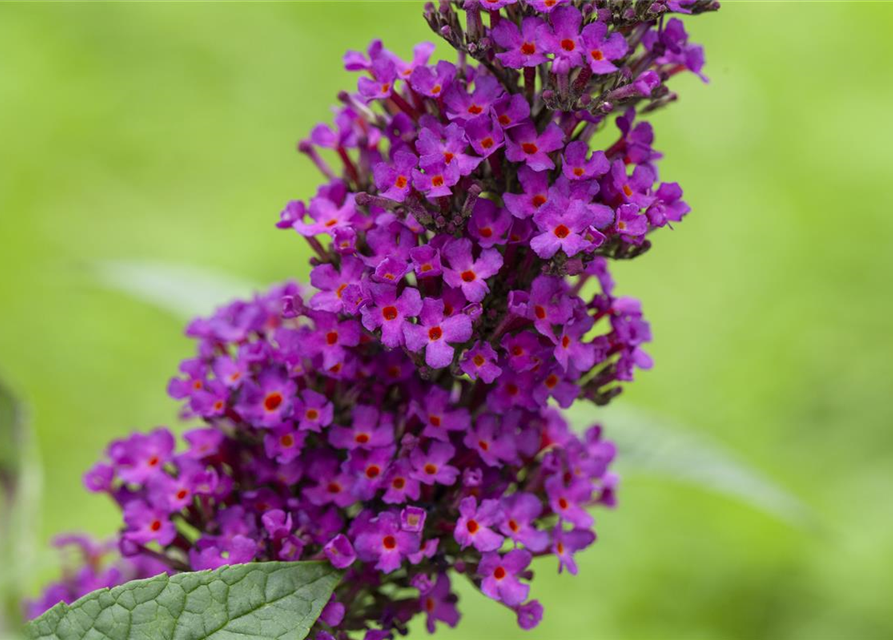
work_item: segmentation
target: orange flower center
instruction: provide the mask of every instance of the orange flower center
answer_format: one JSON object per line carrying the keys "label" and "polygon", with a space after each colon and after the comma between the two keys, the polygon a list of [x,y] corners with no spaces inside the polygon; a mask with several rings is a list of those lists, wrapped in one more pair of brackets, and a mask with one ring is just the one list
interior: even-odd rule
{"label": "orange flower center", "polygon": [[382,309],[382,315],[385,320],[391,321],[395,320],[398,316],[398,312],[395,306],[387,306]]}
{"label": "orange flower center", "polygon": [[265,397],[264,402],[264,408],[268,411],[275,411],[281,404],[283,400],[281,393],[277,392],[272,392]]}
{"label": "orange flower center", "polygon": [[430,341],[434,341],[439,340],[443,334],[442,329],[438,326],[431,328],[428,333]]}
{"label": "orange flower center", "polygon": [[520,49],[523,54],[528,56],[534,54],[536,51],[536,47],[534,43],[530,42],[524,42]]}
{"label": "orange flower center", "polygon": [[465,282],[472,282],[476,280],[476,275],[473,271],[469,270],[462,272],[461,279]]}
{"label": "orange flower center", "polygon": [[527,154],[533,154],[537,153],[538,149],[537,145],[533,143],[523,143],[521,146],[523,151]]}
{"label": "orange flower center", "polygon": [[554,235],[561,239],[565,238],[571,233],[568,227],[560,223],[554,230]]}

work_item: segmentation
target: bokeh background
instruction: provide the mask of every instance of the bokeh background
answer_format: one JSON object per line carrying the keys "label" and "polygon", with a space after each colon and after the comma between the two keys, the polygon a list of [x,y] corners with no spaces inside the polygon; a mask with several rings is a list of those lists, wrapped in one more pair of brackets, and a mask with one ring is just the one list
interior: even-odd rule
{"label": "bokeh background", "polygon": [[[683,445],[663,446],[671,434],[632,430],[639,453],[655,446],[652,465],[625,463],[620,509],[598,514],[599,543],[582,555],[580,576],[555,575],[553,562],[538,564],[533,595],[546,604],[546,619],[535,632],[519,632],[510,613],[463,587],[461,625],[443,638],[766,639],[879,639],[893,637],[893,375],[893,194],[893,77],[893,3],[728,2],[721,12],[688,21],[690,32],[707,47],[709,86],[693,78],[680,79],[681,102],[654,116],[664,179],[681,181],[694,212],[675,232],[662,233],[650,255],[616,270],[622,291],[642,298],[654,328],[656,368],[630,387],[617,404],[672,425]],[[261,284],[307,276],[306,249],[295,235],[272,228],[286,199],[311,195],[319,178],[294,149],[294,142],[328,114],[336,92],[356,81],[341,69],[340,54],[380,36],[393,51],[406,55],[415,41],[431,38],[416,3],[307,2],[303,3],[0,4],[0,374],[27,402],[42,465],[43,493],[32,506],[36,561],[20,580],[30,593],[56,572],[50,537],[71,528],[107,536],[119,520],[110,504],[81,490],[80,477],[111,437],[175,421],[176,404],[163,393],[179,359],[192,352],[176,314],[108,285],[108,263],[122,261],[206,268]],[[736,498],[700,468],[688,442],[706,442],[789,497],[789,506],[754,495]]]}

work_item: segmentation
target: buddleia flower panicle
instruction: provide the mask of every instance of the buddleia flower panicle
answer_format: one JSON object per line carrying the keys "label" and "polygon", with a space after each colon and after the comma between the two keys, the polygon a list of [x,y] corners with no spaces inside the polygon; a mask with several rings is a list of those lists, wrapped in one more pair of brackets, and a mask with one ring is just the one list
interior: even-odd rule
{"label": "buddleia flower panicle", "polygon": [[312,632],[315,639],[395,638],[419,615],[429,631],[460,621],[453,581],[463,578],[514,613],[524,630],[538,625],[544,608],[532,598],[534,569],[578,573],[575,555],[596,541],[591,506],[615,506],[614,447],[598,424],[579,434],[570,430],[560,411],[577,401],[605,405],[652,360],[644,349],[652,335],[637,300],[617,294],[609,262],[639,257],[650,248],[658,230],[675,226],[690,212],[677,183],[660,181],[652,127],[643,116],[676,100],[669,81],[686,70],[704,79],[702,48],[690,42],[678,14],[699,14],[719,7],[713,1],[445,0],[425,6],[424,20],[457,53],[433,60],[434,44],[420,44],[406,62],[374,40],[365,52],[347,52],[343,65],[360,76],[355,90],[341,92],[333,124],[318,124],[297,147],[324,177],[314,197],[286,203],[276,227],[303,237],[312,251],[309,287],[286,283],[191,322],[186,334],[197,342],[196,356],[184,361],[168,390],[196,426],[185,432],[181,448],[165,428],[111,443],[106,458],[85,475],[88,490],[109,495],[124,514],[115,559],[105,559],[108,549],[77,540],[86,562],[33,604],[32,613],[95,588],[160,571],[202,570],[237,562],[325,559],[346,574]]}

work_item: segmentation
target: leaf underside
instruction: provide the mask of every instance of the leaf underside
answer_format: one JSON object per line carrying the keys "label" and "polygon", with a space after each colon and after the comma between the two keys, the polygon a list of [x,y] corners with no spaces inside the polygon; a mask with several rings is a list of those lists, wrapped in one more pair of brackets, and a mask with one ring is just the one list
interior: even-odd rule
{"label": "leaf underside", "polygon": [[206,571],[157,576],[146,580],[136,580],[114,588],[95,591],[70,605],[60,603],[26,626],[27,637],[33,640],[192,640],[303,640],[320,614],[340,578],[341,573],[325,562],[269,562],[244,564]]}

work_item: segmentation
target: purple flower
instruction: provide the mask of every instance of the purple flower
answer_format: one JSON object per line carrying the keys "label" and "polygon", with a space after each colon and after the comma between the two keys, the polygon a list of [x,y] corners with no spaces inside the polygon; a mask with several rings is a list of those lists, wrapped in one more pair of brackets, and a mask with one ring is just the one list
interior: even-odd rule
{"label": "purple flower", "polygon": [[379,411],[374,407],[357,404],[352,413],[353,422],[350,428],[333,426],[328,429],[330,443],[335,447],[348,450],[361,449],[371,449],[387,446],[393,443],[393,426],[387,417],[380,417]]}
{"label": "purple flower", "polygon": [[586,59],[593,74],[608,74],[617,71],[617,66],[612,62],[625,56],[628,50],[628,44],[623,35],[617,32],[607,35],[607,25],[602,22],[594,22],[589,24],[583,29],[582,36]]}
{"label": "purple flower", "polygon": [[506,207],[515,218],[525,219],[534,215],[538,209],[548,202],[549,194],[549,176],[547,171],[534,171],[525,165],[520,168],[518,175],[523,190],[522,194],[507,193],[503,195]]}
{"label": "purple flower", "polygon": [[503,536],[495,532],[491,527],[498,527],[504,518],[498,500],[484,500],[479,507],[477,501],[473,496],[468,496],[461,501],[459,507],[460,516],[454,530],[454,537],[462,549],[472,546],[480,552],[496,551],[503,543]]}
{"label": "purple flower", "polygon": [[581,481],[573,481],[566,486],[561,476],[551,476],[545,484],[550,506],[561,520],[581,528],[588,528],[592,526],[593,519],[583,506],[590,498],[592,489],[589,483]]}
{"label": "purple flower", "polygon": [[530,106],[526,99],[520,94],[512,94],[504,97],[497,101],[493,106],[493,112],[496,117],[498,123],[505,131],[524,122],[530,117]]}
{"label": "purple flower", "polygon": [[431,367],[437,369],[444,368],[452,363],[454,351],[452,344],[463,343],[472,336],[472,321],[467,315],[461,314],[445,318],[443,313],[444,305],[443,300],[435,298],[426,298],[423,302],[418,324],[404,324],[405,346],[412,353],[425,349],[425,361]]}
{"label": "purple flower", "polygon": [[125,505],[124,512],[124,521],[127,527],[123,539],[142,545],[152,542],[157,542],[163,546],[169,544],[176,535],[176,529],[165,511],[151,506],[139,500],[132,500]]}
{"label": "purple flower", "polygon": [[[681,65],[700,77],[704,82],[708,82],[708,78],[701,72],[705,62],[704,51],[701,46],[688,43],[688,35],[685,30],[682,21],[677,18],[671,18],[659,32],[653,30],[648,32],[643,39],[643,44],[647,50],[654,51],[658,40],[663,47],[664,54],[656,60],[660,64],[666,64]],[[677,5],[682,4],[670,2],[670,5]],[[681,11],[681,8],[677,8],[673,11]]]}
{"label": "purple flower", "polygon": [[433,98],[439,98],[450,88],[456,73],[456,68],[452,63],[445,61],[439,61],[433,69],[427,66],[417,66],[412,72],[409,78],[409,83],[413,90],[423,95]]}
{"label": "purple flower", "polygon": [[415,274],[420,279],[440,276],[442,273],[442,268],[439,251],[431,245],[427,244],[414,248],[410,250],[410,257],[412,261]]}
{"label": "purple flower", "polygon": [[458,163],[445,164],[440,160],[427,162],[422,160],[421,170],[412,169],[412,177],[413,185],[416,189],[425,194],[428,199],[449,196],[453,193],[451,189],[458,181],[460,176]]}
{"label": "purple flower", "polygon": [[527,331],[523,331],[512,335],[506,335],[501,344],[506,354],[508,364],[513,370],[518,372],[527,371],[539,366],[543,362],[544,348],[540,341],[534,333]]}
{"label": "purple flower", "polygon": [[238,406],[239,411],[247,418],[263,426],[276,426],[291,416],[296,388],[294,383],[277,372],[271,371],[266,373],[255,383],[246,383],[243,388],[243,395]]}
{"label": "purple flower", "polygon": [[421,156],[421,163],[423,170],[427,166],[438,167],[442,164],[457,170],[459,176],[465,176],[474,171],[482,160],[466,153],[468,142],[465,131],[457,122],[444,126],[429,117],[423,118],[425,126],[420,130],[416,146]]}
{"label": "purple flower", "polygon": [[339,569],[343,569],[348,567],[355,561],[357,556],[349,539],[343,534],[338,534],[327,543],[324,548],[324,552],[330,563],[335,567]]}
{"label": "purple flower", "polygon": [[304,432],[297,432],[288,427],[283,426],[275,429],[265,435],[264,440],[265,449],[267,456],[283,464],[287,463],[295,459],[300,454],[306,435]]}
{"label": "purple flower", "polygon": [[386,504],[401,504],[409,500],[419,500],[420,485],[419,481],[415,478],[408,462],[404,460],[400,460],[391,466],[384,480],[383,485],[386,489],[382,499]]}
{"label": "purple flower", "polygon": [[410,191],[413,172],[418,165],[418,158],[412,153],[403,149],[396,151],[392,164],[380,163],[374,166],[374,178],[376,187],[382,196],[398,202],[403,202]]}
{"label": "purple flower", "polygon": [[209,536],[200,538],[196,541],[195,545],[189,552],[190,567],[195,571],[214,569],[227,565],[242,564],[250,562],[257,556],[257,544],[248,537],[241,535],[236,535],[231,538]]}
{"label": "purple flower", "polygon": [[555,529],[554,541],[552,550],[559,560],[559,574],[566,567],[571,575],[577,575],[578,569],[573,557],[574,553],[591,545],[595,540],[595,534],[591,531],[587,529],[575,529],[565,532],[560,524]]}
{"label": "purple flower", "polygon": [[551,14],[551,30],[544,30],[541,37],[543,45],[548,52],[554,54],[552,69],[554,73],[563,74],[574,68],[581,66],[583,61],[583,46],[580,35],[582,16],[579,10],[570,5],[557,8]]}
{"label": "purple flower", "polygon": [[323,428],[331,424],[333,417],[333,406],[324,395],[308,389],[301,392],[300,396],[295,405],[295,416],[299,423],[299,429],[306,431],[320,432]]}
{"label": "purple flower", "polygon": [[467,121],[465,128],[465,133],[468,140],[475,152],[482,157],[488,157],[504,145],[504,135],[503,130],[491,115],[482,115]]}
{"label": "purple flower", "polygon": [[398,517],[390,512],[383,512],[374,520],[360,526],[355,541],[355,547],[359,559],[368,562],[375,561],[375,568],[386,574],[398,570],[404,558],[418,550],[420,541],[418,534],[400,530]]}
{"label": "purple flower", "polygon": [[537,11],[548,14],[558,7],[571,1],[569,0],[527,0],[527,4]]}
{"label": "purple flower", "polygon": [[470,425],[470,416],[466,408],[453,409],[450,402],[449,392],[437,387],[433,387],[424,398],[417,402],[413,402],[410,407],[412,414],[422,420],[425,425],[421,435],[445,442],[450,442],[449,433],[453,431],[466,431]]}
{"label": "purple flower", "polygon": [[458,239],[449,242],[443,249],[443,254],[449,262],[450,267],[444,270],[444,280],[449,286],[459,288],[469,302],[480,302],[490,290],[485,280],[496,274],[502,266],[503,262],[502,256],[497,249],[486,249],[482,251],[479,258],[475,261],[472,255],[472,242],[467,239]]}
{"label": "purple flower", "polygon": [[364,264],[358,259],[351,256],[346,256],[342,259],[340,272],[335,266],[327,263],[314,267],[310,275],[311,284],[319,290],[309,301],[310,308],[337,313],[343,310],[350,293],[351,289],[359,292],[360,277],[364,270]]}
{"label": "purple flower", "polygon": [[535,126],[531,123],[525,123],[511,130],[506,142],[506,158],[513,162],[525,162],[527,167],[535,171],[551,170],[556,166],[548,154],[563,147],[564,134],[556,124],[550,123],[542,134],[537,134]]}
{"label": "purple flower", "polygon": [[138,484],[146,481],[153,476],[161,472],[165,464],[171,459],[175,444],[173,436],[167,429],[159,428],[148,434],[133,434],[130,438],[113,442],[110,446],[108,452],[118,476],[125,482]]}
{"label": "purple flower", "polygon": [[373,61],[370,69],[372,78],[361,77],[358,81],[358,89],[361,95],[368,100],[380,100],[389,98],[394,92],[394,84],[397,78],[397,72],[396,67],[393,61],[383,57],[379,57]]}
{"label": "purple flower", "polygon": [[[529,630],[535,628],[541,622],[543,615],[543,607],[536,599],[519,606],[516,610],[519,627],[525,630]],[[548,2],[553,0],[544,0]]]}
{"label": "purple flower", "polygon": [[520,582],[519,576],[531,562],[531,554],[525,550],[515,549],[502,556],[497,552],[488,553],[484,555],[478,567],[478,574],[483,578],[481,588],[482,592],[489,597],[501,601],[511,607],[521,604],[527,598],[529,591],[529,586]]}
{"label": "purple flower", "polygon": [[584,141],[573,141],[564,150],[562,172],[569,180],[586,180],[604,175],[610,170],[611,166],[603,151],[594,152],[587,161],[588,146]]}
{"label": "purple flower", "polygon": [[393,60],[398,71],[398,75],[404,78],[410,78],[415,69],[425,65],[429,60],[435,48],[434,44],[430,42],[423,42],[413,46],[413,58],[409,63],[405,62],[395,56]]}
{"label": "purple flower", "polygon": [[490,33],[492,39],[502,48],[506,50],[502,53],[497,53],[496,56],[506,67],[518,69],[524,67],[535,67],[547,61],[545,48],[540,45],[540,33],[547,27],[541,19],[534,17],[523,18],[520,31],[515,24],[509,20],[502,20]]}
{"label": "purple flower", "polygon": [[507,210],[496,206],[493,202],[484,198],[479,198],[476,202],[468,226],[468,232],[482,248],[487,249],[497,245],[504,245],[507,240],[506,235],[513,221]]}
{"label": "purple flower", "polygon": [[406,287],[398,297],[396,287],[389,285],[380,285],[370,284],[372,303],[362,308],[362,325],[371,331],[381,327],[381,339],[383,344],[391,349],[400,346],[404,343],[403,327],[407,325],[408,318],[416,317],[421,311],[422,307],[421,297],[417,289]]}
{"label": "purple flower", "polygon": [[355,475],[354,494],[361,500],[369,500],[376,494],[381,487],[383,478],[393,458],[394,451],[392,446],[386,445],[385,446],[369,450],[359,449],[354,449],[351,453],[347,462],[341,465]]}
{"label": "purple flower", "polygon": [[410,532],[419,533],[424,529],[424,525],[426,518],[426,510],[412,506],[408,506],[403,509],[400,514],[401,520],[401,529]]}
{"label": "purple flower", "polygon": [[511,463],[516,457],[515,448],[510,435],[499,432],[499,423],[494,415],[486,415],[477,420],[474,430],[467,433],[463,442],[469,449],[476,451],[481,460],[489,467],[498,467],[505,463]]}
{"label": "purple flower", "polygon": [[682,190],[677,183],[662,183],[655,193],[657,199],[648,209],[646,213],[650,224],[655,227],[660,227],[672,222],[679,222],[690,211],[690,207],[682,199]]}
{"label": "purple flower", "polygon": [[447,443],[434,441],[430,443],[426,451],[419,447],[415,448],[410,455],[410,459],[413,469],[412,474],[414,478],[426,485],[431,485],[436,483],[449,486],[455,482],[459,474],[458,469],[449,464],[455,454],[455,448]]}
{"label": "purple flower", "polygon": [[595,354],[594,345],[583,341],[585,335],[591,329],[593,322],[590,317],[563,325],[561,334],[553,340],[555,347],[552,355],[565,372],[571,366],[577,371],[587,371],[595,364]]}
{"label": "purple flower", "polygon": [[647,194],[654,182],[654,176],[652,170],[646,165],[638,165],[631,176],[628,176],[626,168],[620,160],[613,164],[611,174],[611,185],[616,193],[620,196],[622,202],[634,204],[640,208],[649,206],[655,199]]}
{"label": "purple flower", "polygon": [[[592,244],[584,235],[589,228],[600,223],[605,224],[605,215],[611,216],[610,209],[599,205],[587,205],[581,201],[573,200],[568,208],[562,209],[552,203],[540,209],[533,218],[541,233],[531,239],[530,245],[540,258],[548,259],[561,249],[569,257],[591,248]],[[608,217],[607,222],[612,218]]]}
{"label": "purple flower", "polygon": [[460,616],[455,605],[456,597],[451,593],[449,576],[445,573],[440,573],[433,587],[421,596],[421,606],[426,613],[426,626],[429,633],[434,633],[436,628],[436,621],[445,622],[449,627],[455,627],[458,623]]}
{"label": "purple flower", "polygon": [[335,230],[352,224],[356,211],[352,196],[347,198],[341,206],[326,197],[318,196],[311,200],[307,213],[313,222],[308,224],[301,219],[297,219],[292,226],[301,235],[310,237],[325,233],[331,234]]}
{"label": "purple flower", "polygon": [[445,95],[445,101],[448,116],[453,119],[467,120],[488,112],[495,101],[499,99],[504,93],[504,89],[498,80],[489,75],[479,74],[474,80],[474,90],[469,94],[457,83],[453,84]]}
{"label": "purple flower", "polygon": [[[319,619],[331,627],[336,627],[342,622],[346,612],[346,607],[335,599],[334,593],[321,612]],[[317,640],[320,640],[319,635],[317,635]],[[330,636],[331,640],[335,639]]]}
{"label": "purple flower", "polygon": [[520,492],[503,499],[503,507],[505,518],[500,527],[500,531],[515,542],[523,545],[532,552],[542,552],[548,545],[550,536],[547,532],[538,530],[533,523],[539,518],[543,510],[543,506],[539,499],[531,493]]}
{"label": "purple flower", "polygon": [[485,342],[479,341],[470,349],[463,354],[460,367],[473,381],[479,378],[487,384],[491,383],[501,374],[502,370],[496,363],[498,359],[497,354],[489,344]]}
{"label": "purple flower", "polygon": [[629,238],[639,237],[644,236],[647,231],[648,225],[648,218],[639,212],[639,207],[634,204],[623,204],[617,210],[617,214],[614,228],[617,233]]}

